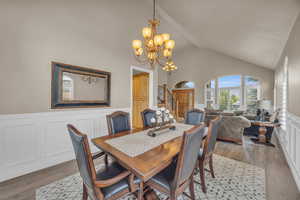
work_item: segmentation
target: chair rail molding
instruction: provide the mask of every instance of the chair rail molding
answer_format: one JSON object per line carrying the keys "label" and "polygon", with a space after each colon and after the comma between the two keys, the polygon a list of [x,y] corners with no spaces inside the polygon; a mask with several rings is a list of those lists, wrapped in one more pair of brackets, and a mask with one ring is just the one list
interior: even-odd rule
{"label": "chair rail molding", "polygon": [[[67,161],[74,159],[74,153],[71,145],[71,141],[67,132],[66,124],[70,123],[77,127],[79,130],[88,135],[89,139],[109,134],[108,133],[106,119],[106,115],[118,110],[126,112],[131,112],[130,108],[111,109],[109,108],[105,109],[93,109],[73,111],[59,111],[39,113],[8,115],[0,115],[0,132],[1,136],[0,145],[0,182],[19,176],[45,168]],[[89,140],[92,152],[99,151]]]}
{"label": "chair rail molding", "polygon": [[287,113],[286,131],[279,127],[275,129],[277,137],[279,138],[279,141],[284,153],[286,159],[289,166],[291,170],[299,191],[300,191],[300,138],[300,117],[297,116],[291,113]]}

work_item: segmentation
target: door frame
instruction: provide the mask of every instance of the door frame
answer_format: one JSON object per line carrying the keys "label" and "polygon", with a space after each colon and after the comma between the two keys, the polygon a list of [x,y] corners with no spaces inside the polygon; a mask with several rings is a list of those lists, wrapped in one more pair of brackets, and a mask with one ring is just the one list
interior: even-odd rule
{"label": "door frame", "polygon": [[153,108],[154,92],[154,83],[153,70],[144,68],[142,67],[135,66],[131,66],[130,69],[130,110],[131,116],[130,114],[131,120],[131,126],[132,124],[132,119],[133,115],[132,111],[133,107],[133,96],[132,98],[133,92],[133,71],[135,70],[143,72],[149,73],[149,104],[149,108]]}

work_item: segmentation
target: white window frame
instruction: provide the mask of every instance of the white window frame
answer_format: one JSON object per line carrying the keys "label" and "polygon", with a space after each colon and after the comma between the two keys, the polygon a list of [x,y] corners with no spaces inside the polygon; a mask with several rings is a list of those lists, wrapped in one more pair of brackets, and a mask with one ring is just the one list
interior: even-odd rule
{"label": "white window frame", "polygon": [[[240,87],[231,87],[234,88],[240,88],[240,108],[243,109],[247,109],[247,89],[250,88],[257,88],[257,100],[261,100],[262,92],[261,82],[258,78],[251,76],[249,77],[252,77],[258,80],[259,82],[258,86],[247,86],[245,83],[245,77],[249,75],[225,75],[228,76],[240,76],[241,78],[241,82]],[[215,79],[211,79],[215,81],[215,97],[214,101],[215,105],[219,105],[219,91],[220,93],[219,84],[219,78],[225,77],[226,76],[221,76]],[[206,87],[207,85],[211,80],[205,84],[205,106],[207,106],[207,96],[208,88]],[[210,90],[213,89],[212,87]]]}

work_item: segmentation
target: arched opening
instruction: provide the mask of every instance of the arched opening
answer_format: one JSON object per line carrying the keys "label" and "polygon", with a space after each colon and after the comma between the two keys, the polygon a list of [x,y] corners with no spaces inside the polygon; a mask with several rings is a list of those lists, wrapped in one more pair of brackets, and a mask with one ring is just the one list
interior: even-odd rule
{"label": "arched opening", "polygon": [[188,81],[181,81],[176,84],[175,85],[176,90],[177,89],[183,88],[192,89],[190,88],[195,88],[195,86],[194,82]]}

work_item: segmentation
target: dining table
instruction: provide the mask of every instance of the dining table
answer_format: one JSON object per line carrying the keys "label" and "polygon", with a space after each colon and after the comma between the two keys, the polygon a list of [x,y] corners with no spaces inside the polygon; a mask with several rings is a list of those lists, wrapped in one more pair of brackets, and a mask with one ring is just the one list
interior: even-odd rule
{"label": "dining table", "polygon": [[146,182],[152,177],[161,171],[169,165],[180,151],[183,133],[188,130],[196,126],[193,125],[188,125],[179,123],[175,123],[176,130],[165,130],[165,133],[152,137],[147,135],[149,128],[140,128],[122,132],[112,135],[108,135],[92,139],[92,143],[98,148],[112,157],[116,161],[144,182]]}
{"label": "dining table", "polygon": [[[197,125],[190,125],[179,123],[175,123],[175,130],[164,130],[158,135],[156,137],[152,137],[147,134],[151,128],[140,128],[122,132],[112,135],[108,135],[92,139],[92,143],[99,149],[112,157],[117,162],[136,176],[141,179],[143,183],[147,182],[152,177],[171,164],[171,163],[178,154],[180,150],[182,142],[182,137],[185,131],[195,127],[203,125],[204,123]],[[145,188],[144,199],[150,200],[159,199],[155,192],[150,188]],[[204,135],[204,137],[207,133],[207,127]]]}
{"label": "dining table", "polygon": [[[148,136],[147,132],[150,128],[140,128],[122,132],[112,135],[108,135],[92,139],[92,143],[98,148],[109,155],[120,164],[138,177],[145,182],[170,164],[175,156],[179,153],[181,145],[182,140],[183,132],[188,130],[194,127],[193,125],[182,125],[178,123],[175,127],[181,126],[180,129],[181,134],[173,136],[173,130],[167,130],[170,136],[168,141],[168,137],[164,136],[164,133],[155,137]],[[112,141],[117,138],[118,138],[120,142],[128,143],[124,145],[124,149],[120,148],[109,141]],[[151,148],[150,150],[144,148],[149,145],[153,139],[155,144],[147,148]],[[163,141],[159,140],[161,136],[165,137]],[[125,151],[131,151],[135,153],[133,155]],[[138,137],[138,134],[143,136]],[[127,137],[130,135],[132,137]],[[163,142],[160,144],[158,143]]]}

